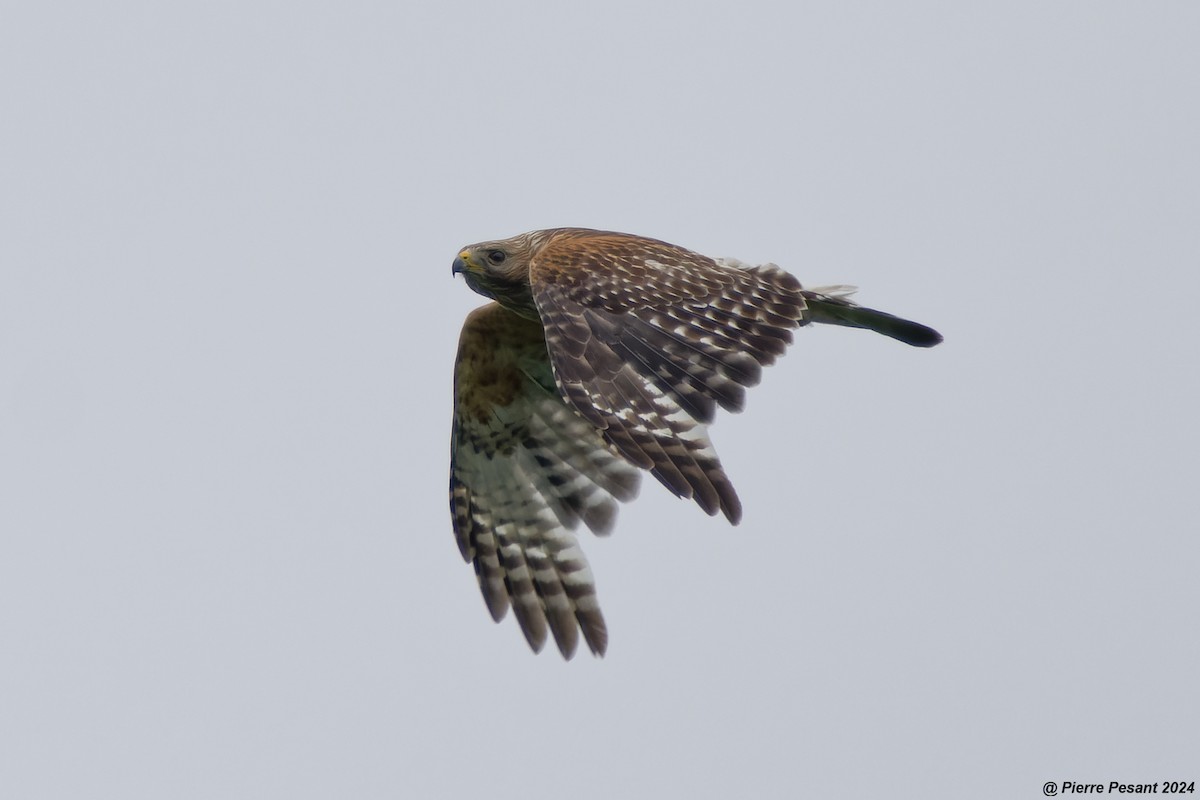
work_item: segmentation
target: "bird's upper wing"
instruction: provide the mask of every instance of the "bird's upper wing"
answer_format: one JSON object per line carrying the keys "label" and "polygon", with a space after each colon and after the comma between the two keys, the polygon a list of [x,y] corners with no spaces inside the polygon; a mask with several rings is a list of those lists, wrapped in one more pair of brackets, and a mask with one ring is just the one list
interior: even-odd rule
{"label": "bird's upper wing", "polygon": [[735,524],[740,517],[740,503],[706,434],[717,405],[736,412],[744,405],[744,388],[758,383],[762,366],[771,364],[792,341],[792,329],[806,322],[806,306],[797,279],[774,266],[749,268],[715,260],[660,241],[620,234],[582,230],[565,232],[550,240],[529,264],[532,293],[545,328],[545,336],[558,387],[574,408],[603,432],[604,438],[632,463],[646,469],[678,496],[693,498],[710,515],[721,511]]}
{"label": "bird's upper wing", "polygon": [[511,604],[524,634],[535,651],[542,649],[548,626],[564,656],[572,656],[580,628],[591,651],[604,654],[607,632],[597,603],[592,575],[573,530],[582,522],[598,534],[610,530],[616,516],[616,500],[627,500],[636,495],[640,474],[609,447],[596,429],[567,405],[554,386],[542,327],[492,303],[473,312],[463,324],[455,370],[455,407],[451,452],[450,498],[454,529],[463,557],[474,564],[486,605],[498,622]]}

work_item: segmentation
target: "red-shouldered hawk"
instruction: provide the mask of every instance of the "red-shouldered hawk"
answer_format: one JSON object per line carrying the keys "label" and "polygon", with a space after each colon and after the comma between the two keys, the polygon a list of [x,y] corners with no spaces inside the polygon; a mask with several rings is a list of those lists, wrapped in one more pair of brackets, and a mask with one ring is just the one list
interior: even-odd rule
{"label": "red-shouldered hawk", "polygon": [[581,522],[598,535],[611,531],[618,502],[634,498],[643,468],[677,496],[692,499],[709,515],[721,512],[736,525],[742,506],[706,433],[717,407],[740,412],[745,392],[792,342],[792,328],[817,322],[869,329],[921,348],[941,343],[941,335],[926,326],[854,304],[846,298],[852,287],[803,288],[796,278],[773,264],[751,267],[730,259],[713,259],[661,241],[619,233],[565,227],[464,247],[452,265],[474,291],[497,300],[470,313],[462,329],[455,371],[455,406],[451,450],[450,502],[454,529],[463,558],[473,563],[488,611],[499,622],[510,605],[531,648],[540,652],[549,630],[565,658],[574,655],[580,630],[591,652],[603,656],[608,638],[590,570],[574,532]]}

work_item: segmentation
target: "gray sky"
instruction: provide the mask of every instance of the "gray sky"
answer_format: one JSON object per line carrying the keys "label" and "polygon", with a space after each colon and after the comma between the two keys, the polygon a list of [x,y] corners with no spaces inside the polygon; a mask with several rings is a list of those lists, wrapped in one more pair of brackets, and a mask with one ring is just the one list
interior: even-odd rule
{"label": "gray sky", "polygon": [[[1200,154],[1200,7],[1193,3],[772,3],[444,4],[346,3],[24,3],[8,4],[0,18],[0,785],[15,798],[774,797],[1040,797],[1043,782],[1200,780],[1198,582]],[[857,283],[862,302],[939,327],[947,343],[925,352],[851,329],[805,330],[738,416],[720,418],[713,436],[747,511],[735,530],[648,481],[609,539],[585,538],[612,638],[606,659],[530,654],[512,619],[494,626],[452,538],[445,501],[452,361],[462,317],[483,301],[448,272],[460,244],[564,224],[651,234],[711,255],[780,263],[808,283]]]}

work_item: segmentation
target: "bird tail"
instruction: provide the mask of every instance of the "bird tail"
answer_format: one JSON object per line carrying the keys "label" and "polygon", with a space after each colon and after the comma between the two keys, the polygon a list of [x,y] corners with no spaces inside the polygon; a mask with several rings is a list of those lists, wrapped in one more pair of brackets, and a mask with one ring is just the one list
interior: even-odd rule
{"label": "bird tail", "polygon": [[943,342],[943,336],[930,327],[883,312],[857,305],[846,298],[856,290],[853,286],[829,286],[801,290],[809,308],[813,322],[868,329],[916,347],[931,347]]}

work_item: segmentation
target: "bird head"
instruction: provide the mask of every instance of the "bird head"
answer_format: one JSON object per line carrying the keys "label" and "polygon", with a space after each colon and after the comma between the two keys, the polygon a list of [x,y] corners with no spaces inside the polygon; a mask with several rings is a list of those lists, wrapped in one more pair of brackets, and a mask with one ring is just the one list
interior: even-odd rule
{"label": "bird head", "polygon": [[531,293],[529,274],[529,263],[541,242],[539,235],[545,232],[536,231],[507,239],[477,243],[462,248],[452,263],[452,274],[462,274],[470,288],[478,293],[496,300],[509,309],[528,317],[536,318],[537,314]]}

